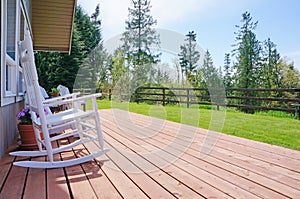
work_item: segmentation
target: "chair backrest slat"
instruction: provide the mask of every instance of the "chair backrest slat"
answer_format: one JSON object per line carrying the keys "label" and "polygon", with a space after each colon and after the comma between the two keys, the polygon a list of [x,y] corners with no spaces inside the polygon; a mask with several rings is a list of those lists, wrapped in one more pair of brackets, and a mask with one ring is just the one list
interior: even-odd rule
{"label": "chair backrest slat", "polygon": [[41,119],[45,121],[45,113],[42,105],[43,101],[43,97],[41,95],[40,88],[38,80],[38,76],[35,64],[34,57],[32,41],[29,30],[25,32],[24,40],[20,42],[19,51],[20,51],[21,59],[21,63],[23,71],[23,74],[25,82],[28,101],[29,102],[30,110],[38,114]]}

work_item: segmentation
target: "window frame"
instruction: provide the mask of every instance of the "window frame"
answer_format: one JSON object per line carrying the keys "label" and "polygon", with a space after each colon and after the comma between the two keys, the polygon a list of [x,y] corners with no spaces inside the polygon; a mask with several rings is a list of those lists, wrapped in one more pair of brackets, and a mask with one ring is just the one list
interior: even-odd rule
{"label": "window frame", "polygon": [[[24,17],[24,30],[27,25],[26,13],[24,12],[23,5],[21,2],[23,0],[15,0],[16,7],[15,10],[15,39],[14,37],[15,45],[15,60],[7,54],[7,31],[8,9],[7,5],[9,0],[1,0],[1,9],[2,7],[1,16],[1,75],[1,98],[1,102],[0,106],[4,106],[10,104],[23,100],[24,92],[23,90],[24,86],[24,80],[19,76],[22,76],[22,68],[20,65],[19,58],[18,45],[17,45],[20,40],[20,29],[21,17]],[[7,88],[7,80],[9,85],[9,88]],[[9,72],[6,70],[9,69]]]}

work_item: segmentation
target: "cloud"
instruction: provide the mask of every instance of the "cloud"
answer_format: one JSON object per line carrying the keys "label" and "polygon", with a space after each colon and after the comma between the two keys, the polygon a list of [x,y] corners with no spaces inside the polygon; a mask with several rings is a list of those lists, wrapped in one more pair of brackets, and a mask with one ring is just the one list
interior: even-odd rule
{"label": "cloud", "polygon": [[[151,0],[151,14],[158,22],[158,27],[164,26],[170,23],[174,23],[178,21],[183,21],[187,18],[194,13],[198,13],[202,10],[204,11],[208,6],[213,5],[213,1],[209,0],[173,0]],[[131,7],[131,0],[106,0],[101,3],[101,10],[102,26],[104,31],[105,29],[104,36],[113,36],[121,33],[124,31],[125,21],[128,17],[128,7]],[[79,3],[82,1],[84,0],[80,0]]]}
{"label": "cloud", "polygon": [[124,31],[125,23],[126,18],[127,20],[128,12],[128,8],[130,5],[130,1],[128,0],[103,0],[101,4],[102,26],[105,31],[104,34],[105,37],[110,37],[123,32]]}
{"label": "cloud", "polygon": [[[153,0],[151,1],[152,7],[152,11],[153,17],[157,19],[160,24],[166,24],[171,22],[175,22],[182,19],[187,17],[192,14],[199,11],[205,7],[207,7],[204,5],[208,5],[210,1],[208,0],[201,0],[203,1],[195,0]],[[199,2],[201,2],[202,6],[199,6]]]}
{"label": "cloud", "polygon": [[288,58],[288,60],[294,63],[295,68],[297,68],[300,72],[300,51],[294,51],[292,52],[284,53],[283,56],[284,57]]}
{"label": "cloud", "polygon": [[[151,14],[158,22],[157,28],[168,28],[172,29],[172,27],[177,28],[176,24],[183,24],[192,23],[193,20],[209,20],[212,18],[224,17],[224,15],[230,15],[235,10],[241,10],[250,5],[257,4],[257,0],[232,0],[228,2],[227,0],[151,0]],[[132,7],[131,0],[105,0],[100,3],[101,9],[101,13],[102,25],[104,32],[104,37],[113,36],[120,33],[124,31],[125,27],[125,21],[128,17],[128,7]],[[85,0],[79,0],[79,3],[83,2]],[[95,2],[90,0],[89,0],[89,2]]]}

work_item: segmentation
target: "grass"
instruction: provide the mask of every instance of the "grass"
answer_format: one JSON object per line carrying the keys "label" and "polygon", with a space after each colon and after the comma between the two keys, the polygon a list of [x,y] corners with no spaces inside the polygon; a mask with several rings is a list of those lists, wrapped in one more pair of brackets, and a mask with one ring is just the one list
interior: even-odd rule
{"label": "grass", "polygon": [[99,109],[117,108],[141,114],[190,125],[212,130],[236,136],[258,141],[293,149],[300,151],[300,120],[295,119],[285,114],[276,113],[266,114],[268,113],[247,114],[229,109],[230,110],[222,109],[218,111],[208,108],[207,106],[198,108],[198,106],[194,106],[190,108],[168,105],[169,106],[152,105],[141,103],[140,104],[134,103],[119,102],[103,100],[99,100],[98,105]]}

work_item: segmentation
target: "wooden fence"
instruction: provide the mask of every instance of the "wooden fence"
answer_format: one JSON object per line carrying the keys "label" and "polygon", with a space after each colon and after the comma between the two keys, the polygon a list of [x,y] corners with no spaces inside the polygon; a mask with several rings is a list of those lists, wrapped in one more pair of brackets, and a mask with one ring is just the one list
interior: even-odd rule
{"label": "wooden fence", "polygon": [[294,112],[300,102],[300,89],[288,88],[271,89],[255,88],[248,89],[242,88],[213,88],[209,89],[205,88],[176,88],[154,87],[139,87],[135,93],[135,98],[136,102],[140,102],[144,101],[160,103],[164,105],[172,103],[184,103],[188,107],[193,104],[197,104],[216,105],[219,110],[219,106],[234,107],[242,109],[246,112],[250,112],[256,110],[270,110],[290,112]]}

